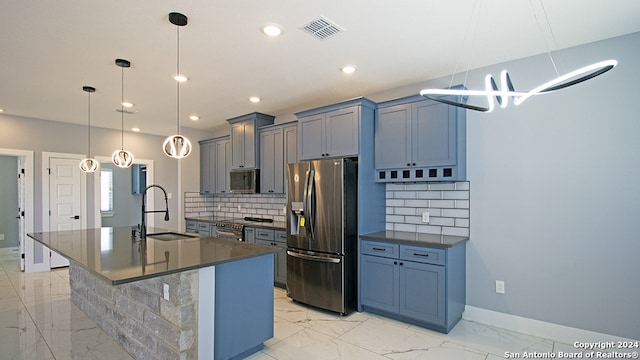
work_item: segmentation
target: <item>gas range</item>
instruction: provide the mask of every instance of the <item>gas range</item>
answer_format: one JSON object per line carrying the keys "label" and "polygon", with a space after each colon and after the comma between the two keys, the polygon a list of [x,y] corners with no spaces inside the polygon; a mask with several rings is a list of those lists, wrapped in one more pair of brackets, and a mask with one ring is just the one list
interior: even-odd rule
{"label": "gas range", "polygon": [[232,219],[228,219],[220,220],[216,222],[217,235],[219,237],[232,239],[242,241],[244,241],[243,234],[244,226],[251,225],[257,223],[270,223],[274,221],[271,219],[252,217],[243,217],[245,218]]}

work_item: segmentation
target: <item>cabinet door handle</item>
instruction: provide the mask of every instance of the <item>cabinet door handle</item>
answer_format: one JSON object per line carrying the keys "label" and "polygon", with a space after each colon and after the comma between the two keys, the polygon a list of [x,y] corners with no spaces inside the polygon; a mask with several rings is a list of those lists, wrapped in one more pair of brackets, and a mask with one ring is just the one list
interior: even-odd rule
{"label": "cabinet door handle", "polygon": [[425,254],[416,253],[412,254],[415,256],[428,257],[429,257],[429,254]]}
{"label": "cabinet door handle", "polygon": [[392,264],[397,265],[397,261],[393,261],[395,262]]}
{"label": "cabinet door handle", "polygon": [[399,265],[402,266],[403,266],[403,262],[400,262]]}
{"label": "cabinet door handle", "polygon": [[384,248],[379,248],[373,247],[375,248],[371,248],[375,251],[386,251],[386,249]]}

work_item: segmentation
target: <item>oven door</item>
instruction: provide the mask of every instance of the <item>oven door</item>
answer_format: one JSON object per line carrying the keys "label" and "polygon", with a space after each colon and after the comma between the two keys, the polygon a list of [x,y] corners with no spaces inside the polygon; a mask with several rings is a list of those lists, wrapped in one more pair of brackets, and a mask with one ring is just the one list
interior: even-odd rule
{"label": "oven door", "polygon": [[217,232],[216,237],[224,239],[240,241],[244,241],[242,236],[241,233],[237,233],[232,231],[218,229]]}

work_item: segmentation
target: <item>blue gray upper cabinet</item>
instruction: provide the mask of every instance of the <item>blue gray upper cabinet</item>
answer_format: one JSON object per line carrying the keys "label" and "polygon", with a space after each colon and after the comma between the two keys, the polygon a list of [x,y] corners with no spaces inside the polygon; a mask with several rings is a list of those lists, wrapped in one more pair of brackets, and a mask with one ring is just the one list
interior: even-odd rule
{"label": "blue gray upper cabinet", "polygon": [[353,157],[360,155],[361,135],[360,130],[362,119],[371,118],[376,107],[375,103],[365,98],[361,97],[331,105],[296,113],[298,120],[298,160],[304,160],[339,157]]}
{"label": "blue gray upper cabinet", "polygon": [[466,112],[462,109],[426,99],[420,95],[378,103],[378,112],[375,124],[375,156],[376,182],[457,181],[466,179]]}
{"label": "blue gray upper cabinet", "polygon": [[287,124],[277,125],[272,125],[260,128],[259,132],[260,140],[260,162],[261,166],[260,177],[260,193],[269,193],[284,194],[286,190],[286,164],[297,162],[297,122],[292,122]]}
{"label": "blue gray upper cabinet", "polygon": [[231,160],[230,140],[229,136],[226,136],[218,138],[199,141],[200,149],[200,194],[229,193],[229,175]]}
{"label": "blue gray upper cabinet", "polygon": [[255,112],[249,114],[233,118],[227,120],[231,127],[231,169],[250,169],[259,168],[259,138],[257,129],[263,126],[273,124],[275,117],[270,115]]}

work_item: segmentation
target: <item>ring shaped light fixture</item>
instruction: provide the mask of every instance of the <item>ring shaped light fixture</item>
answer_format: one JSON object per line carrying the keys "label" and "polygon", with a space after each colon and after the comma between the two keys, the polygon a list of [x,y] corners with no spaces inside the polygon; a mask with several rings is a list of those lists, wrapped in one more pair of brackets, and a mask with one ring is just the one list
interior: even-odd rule
{"label": "ring shaped light fixture", "polygon": [[[178,159],[184,158],[190,155],[192,148],[191,142],[184,136],[180,135],[180,81],[176,80],[177,103],[176,108],[177,134],[166,138],[163,144],[163,151],[167,156]],[[179,31],[180,27],[187,25],[188,21],[186,16],[180,13],[173,12],[169,14],[169,21],[176,26],[177,32],[177,57],[176,66],[177,70],[176,74],[180,75],[180,71],[179,67],[180,63],[180,40]]]}
{"label": "ring shaped light fixture", "polygon": [[92,158],[91,157],[91,94],[97,90],[93,87],[89,86],[83,86],[83,91],[87,92],[88,96],[88,150],[87,155],[88,157],[82,160],[79,165],[81,170],[86,173],[91,173],[96,172],[99,168],[99,162]]}
{"label": "ring shaped light fixture", "polygon": [[112,162],[118,167],[123,168],[127,168],[131,167],[134,161],[134,158],[132,153],[124,149],[124,105],[122,105],[124,102],[124,68],[130,68],[130,61],[123,59],[116,59],[115,64],[121,68],[121,150],[115,150],[112,155]]}

